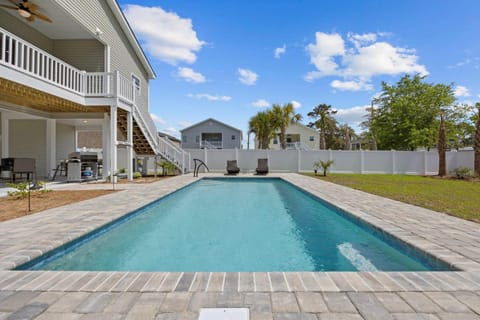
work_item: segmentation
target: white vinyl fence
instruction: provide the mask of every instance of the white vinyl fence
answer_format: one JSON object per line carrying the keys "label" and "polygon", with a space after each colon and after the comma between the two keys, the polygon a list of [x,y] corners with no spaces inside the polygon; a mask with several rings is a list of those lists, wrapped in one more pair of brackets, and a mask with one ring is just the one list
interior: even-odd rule
{"label": "white vinyl fence", "polygon": [[[226,172],[226,160],[237,160],[241,172],[254,172],[259,158],[268,158],[270,172],[313,172],[313,162],[321,160],[334,160],[333,164],[330,168],[330,172],[337,173],[373,173],[431,175],[438,174],[438,151],[351,151],[325,150],[311,151],[289,150],[259,150],[225,149],[220,150],[210,149],[197,150],[191,149],[185,151],[190,152],[191,163],[188,168],[191,173],[194,168],[193,159],[197,158],[205,162],[209,168],[211,172]],[[459,167],[467,167],[473,169],[474,151],[460,151],[458,152],[447,152],[447,168],[449,173]],[[204,172],[203,168],[199,171]]]}

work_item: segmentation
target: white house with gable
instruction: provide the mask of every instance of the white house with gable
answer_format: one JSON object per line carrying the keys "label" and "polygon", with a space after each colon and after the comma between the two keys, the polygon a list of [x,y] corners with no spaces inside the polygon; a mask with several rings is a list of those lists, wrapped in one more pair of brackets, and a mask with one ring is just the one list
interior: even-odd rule
{"label": "white house with gable", "polygon": [[[298,123],[292,123],[287,127],[286,134],[287,149],[308,150],[319,150],[319,134],[316,130],[302,124]],[[274,150],[281,150],[280,136],[276,135],[270,142],[269,149]]]}

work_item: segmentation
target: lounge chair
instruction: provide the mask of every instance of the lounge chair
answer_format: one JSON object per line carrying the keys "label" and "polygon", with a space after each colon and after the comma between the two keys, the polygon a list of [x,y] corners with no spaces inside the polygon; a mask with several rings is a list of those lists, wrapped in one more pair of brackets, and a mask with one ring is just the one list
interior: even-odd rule
{"label": "lounge chair", "polygon": [[237,160],[227,160],[227,168],[226,166],[227,174],[230,175],[235,175],[239,173],[240,171],[240,170],[237,165]]}
{"label": "lounge chair", "polygon": [[268,165],[268,159],[262,158],[264,159],[258,159],[258,164],[256,170],[256,174],[259,175],[264,175],[268,174],[269,170]]}

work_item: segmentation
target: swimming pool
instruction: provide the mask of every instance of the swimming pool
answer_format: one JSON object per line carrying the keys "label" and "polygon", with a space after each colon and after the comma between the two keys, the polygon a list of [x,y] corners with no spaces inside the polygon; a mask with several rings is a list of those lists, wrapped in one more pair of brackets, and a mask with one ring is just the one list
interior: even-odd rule
{"label": "swimming pool", "polygon": [[356,219],[350,215],[304,192],[287,182],[273,178],[211,178],[203,179],[119,220],[115,223],[62,247],[19,268],[36,270],[157,271],[366,271],[402,271],[449,270],[446,266],[415,251],[400,242]]}

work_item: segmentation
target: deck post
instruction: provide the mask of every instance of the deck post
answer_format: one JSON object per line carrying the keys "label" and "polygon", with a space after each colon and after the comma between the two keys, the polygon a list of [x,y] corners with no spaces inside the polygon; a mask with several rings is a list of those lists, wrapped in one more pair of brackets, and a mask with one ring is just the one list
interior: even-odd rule
{"label": "deck post", "polygon": [[133,181],[133,130],[133,126],[132,111],[128,111],[127,114],[127,177],[129,181]]}
{"label": "deck post", "polygon": [[1,158],[5,158],[9,157],[9,118],[7,113],[5,112],[1,112],[1,127],[2,131],[1,138]]}
{"label": "deck post", "polygon": [[110,159],[110,176],[112,182],[116,177],[117,176],[113,176],[117,173],[117,106],[115,105],[111,105],[110,110],[110,154],[111,158]]}

